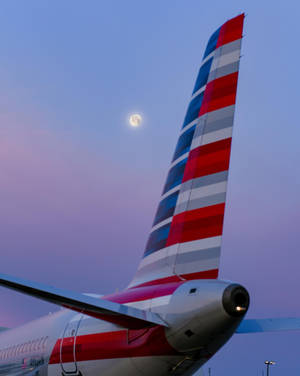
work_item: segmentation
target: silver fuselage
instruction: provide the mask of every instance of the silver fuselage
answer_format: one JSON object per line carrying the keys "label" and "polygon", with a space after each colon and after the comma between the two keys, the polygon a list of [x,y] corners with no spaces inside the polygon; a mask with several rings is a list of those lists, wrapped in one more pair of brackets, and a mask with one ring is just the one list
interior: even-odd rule
{"label": "silver fuselage", "polygon": [[[129,375],[160,376],[172,374],[177,375],[189,375],[204,364],[232,335],[241,321],[248,307],[241,313],[237,311],[238,315],[228,313],[228,308],[224,306],[225,290],[238,285],[216,280],[195,280],[179,284],[171,295],[152,299],[133,301],[127,304],[156,312],[169,325],[168,329],[159,326],[136,330],[127,329],[111,323],[67,310],[62,310],[20,327],[2,332],[0,336],[0,375],[28,375],[51,376],[72,375],[93,376],[97,375],[106,376]],[[157,304],[158,300],[167,304]]]}

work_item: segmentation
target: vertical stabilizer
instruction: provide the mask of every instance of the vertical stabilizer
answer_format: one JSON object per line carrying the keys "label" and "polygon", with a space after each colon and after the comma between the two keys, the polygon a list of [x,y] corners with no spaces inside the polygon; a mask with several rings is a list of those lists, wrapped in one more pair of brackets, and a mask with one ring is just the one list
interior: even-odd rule
{"label": "vertical stabilizer", "polygon": [[222,25],[209,39],[183,124],[157,211],[143,257],[136,274],[130,286],[148,285],[193,279],[216,279],[218,274],[229,164],[231,148],[231,142],[236,96],[244,13]]}

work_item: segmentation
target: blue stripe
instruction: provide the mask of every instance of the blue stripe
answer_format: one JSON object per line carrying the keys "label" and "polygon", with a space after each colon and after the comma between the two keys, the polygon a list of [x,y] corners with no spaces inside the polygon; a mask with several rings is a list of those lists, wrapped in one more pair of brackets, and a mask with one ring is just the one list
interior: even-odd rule
{"label": "blue stripe", "polygon": [[207,56],[212,52],[215,50],[217,43],[219,35],[219,34],[221,27],[213,33],[209,40],[204,54],[203,59]]}
{"label": "blue stripe", "polygon": [[184,121],[183,125],[182,129],[183,128],[197,118],[199,113],[203,98],[204,94],[204,92],[203,92],[198,95],[190,102]]}
{"label": "blue stripe", "polygon": [[157,210],[157,212],[154,221],[153,226],[162,221],[170,217],[174,214],[175,208],[177,201],[179,191],[176,192],[170,195],[161,201]]}
{"label": "blue stripe", "polygon": [[186,153],[190,150],[191,145],[195,130],[196,126],[196,124],[190,128],[185,132],[181,135],[178,141],[175,151],[172,162],[174,161],[182,155]]}
{"label": "blue stripe", "polygon": [[187,158],[178,163],[173,167],[170,169],[167,178],[163,191],[163,194],[178,185],[181,184],[183,177],[185,167],[187,160]]}
{"label": "blue stripe", "polygon": [[211,58],[205,63],[201,66],[197,79],[195,85],[193,92],[193,94],[197,91],[203,86],[206,85],[210,71],[211,66],[212,64],[213,58]]}
{"label": "blue stripe", "polygon": [[155,231],[152,232],[149,237],[144,254],[144,258],[145,257],[154,252],[165,247],[169,233],[171,223],[161,227]]}

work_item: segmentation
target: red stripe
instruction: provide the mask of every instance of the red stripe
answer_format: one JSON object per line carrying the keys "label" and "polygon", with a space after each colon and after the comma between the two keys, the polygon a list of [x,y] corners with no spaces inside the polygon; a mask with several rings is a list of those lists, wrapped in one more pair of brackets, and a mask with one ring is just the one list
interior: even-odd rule
{"label": "red stripe", "polygon": [[[135,302],[170,295],[177,289],[180,284],[176,283],[169,283],[164,285],[160,286],[140,288],[137,289],[133,288],[114,294],[102,297],[104,299],[122,304],[131,302]],[[83,311],[75,308],[72,306],[64,305],[65,308],[71,309],[78,312],[87,314],[92,317],[99,319],[125,327],[131,329],[140,329],[148,326],[147,322],[142,320],[137,320],[124,315],[116,315],[102,314],[96,313],[87,309]]]}
{"label": "red stripe", "polygon": [[[127,330],[116,331],[114,332],[99,333],[80,336],[76,337],[76,344],[75,353],[76,361],[84,361],[106,359],[149,356],[172,355],[178,355],[178,352],[170,346],[166,339],[164,328],[160,327],[156,327],[143,331],[130,331],[130,336]],[[49,361],[49,364],[55,364],[60,363],[60,350],[61,338],[56,342]],[[63,346],[63,358],[65,362],[73,361],[73,357],[72,348]],[[128,338],[135,339],[130,341]]]}
{"label": "red stripe", "polygon": [[200,109],[199,116],[212,111],[228,106],[235,104],[236,98],[236,93],[238,76],[238,72],[234,72],[234,73],[221,77],[212,81],[208,83],[205,90],[202,104]]}
{"label": "red stripe", "polygon": [[244,14],[242,14],[226,22],[221,28],[218,39],[216,47],[217,48],[223,45],[236,40],[242,38],[243,25],[244,19]]}
{"label": "red stripe", "polygon": [[194,178],[204,176],[226,170],[228,170],[229,166],[231,146],[231,137],[226,139],[201,146],[191,151],[189,155],[188,161],[186,165],[183,178],[183,183]]}
{"label": "red stripe", "polygon": [[103,299],[109,300],[115,302],[122,304],[126,303],[133,302],[141,301],[155,298],[169,295],[173,293],[177,289],[179,285],[178,283],[169,283],[159,286],[154,286],[156,287],[151,286],[142,288],[141,287],[136,289],[134,287],[124,291],[103,297]]}
{"label": "red stripe", "polygon": [[55,344],[53,349],[49,360],[49,364],[55,364],[60,362],[60,353],[61,339],[58,339]]}
{"label": "red stripe", "polygon": [[218,236],[222,234],[225,205],[223,202],[222,204],[218,204],[207,207],[184,212],[174,216],[172,222],[166,246],[170,246],[174,244],[186,242],[211,237]]}
{"label": "red stripe", "polygon": [[216,279],[218,276],[218,269],[212,269],[214,270],[210,270],[193,273],[184,274],[180,275],[180,277],[176,275],[174,275],[167,277],[149,281],[136,286],[134,287],[141,288],[145,286],[151,286],[159,284],[163,284],[177,281],[181,284],[185,282],[186,280],[205,279]]}
{"label": "red stripe", "polygon": [[183,224],[186,222],[188,222],[200,219],[204,219],[208,217],[220,215],[224,213],[225,206],[224,202],[220,204],[214,205],[189,211],[183,212],[174,216],[172,221],[172,225],[175,224]]}

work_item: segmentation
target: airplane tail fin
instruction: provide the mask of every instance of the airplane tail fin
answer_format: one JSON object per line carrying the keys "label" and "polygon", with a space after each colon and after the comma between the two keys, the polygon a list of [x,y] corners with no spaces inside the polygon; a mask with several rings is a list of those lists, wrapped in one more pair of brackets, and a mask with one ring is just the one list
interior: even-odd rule
{"label": "airplane tail fin", "polygon": [[129,287],[150,285],[190,279],[215,279],[218,275],[220,252],[231,145],[232,130],[236,96],[244,13],[222,25],[209,39],[190,101],[156,214],[143,258]]}

